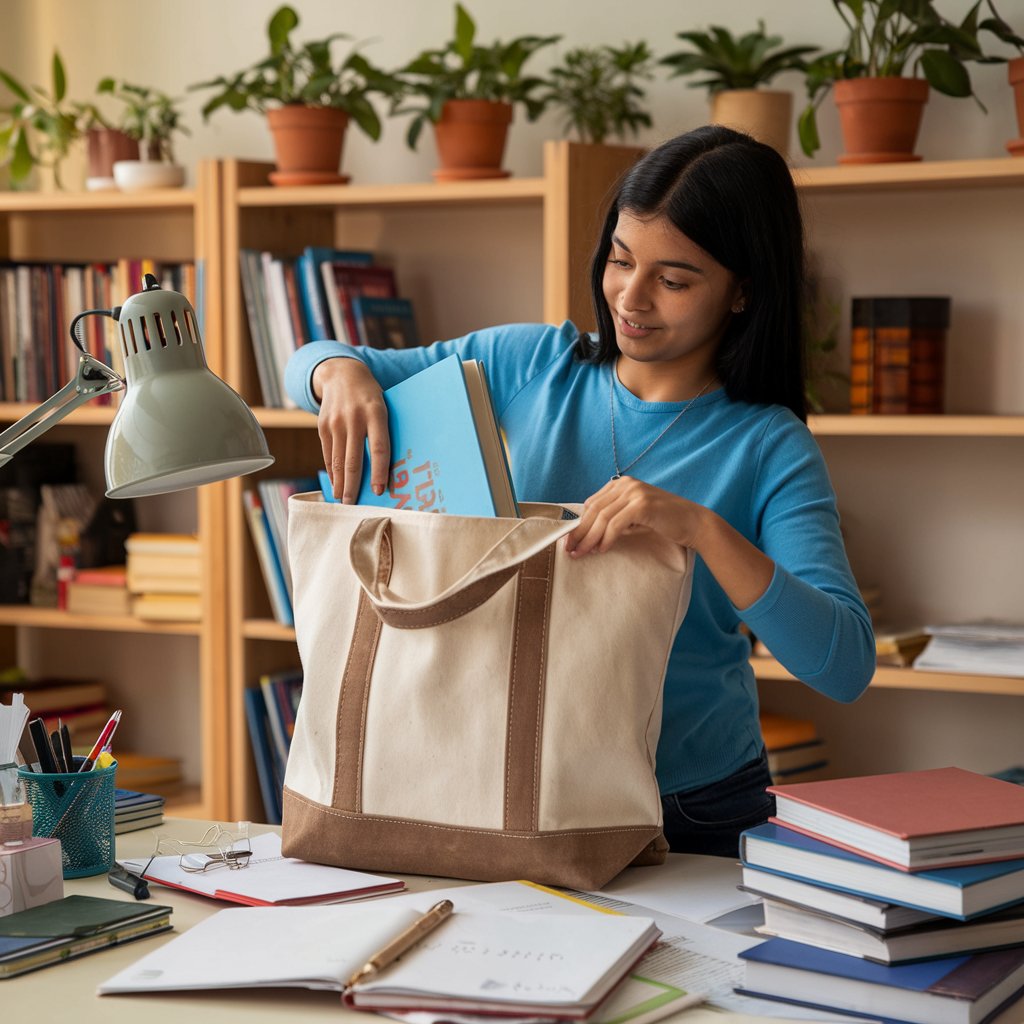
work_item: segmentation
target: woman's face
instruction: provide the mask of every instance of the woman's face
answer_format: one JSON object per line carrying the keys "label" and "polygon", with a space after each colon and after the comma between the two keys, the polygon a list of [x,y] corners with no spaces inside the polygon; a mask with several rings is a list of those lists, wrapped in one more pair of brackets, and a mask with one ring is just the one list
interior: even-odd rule
{"label": "woman's face", "polygon": [[620,376],[624,360],[644,364],[673,364],[677,369],[707,373],[714,364],[715,351],[731,316],[744,302],[741,286],[734,275],[683,234],[665,217],[642,218],[626,211],[620,211],[603,277],[604,295],[615,326],[617,344],[621,354]]}

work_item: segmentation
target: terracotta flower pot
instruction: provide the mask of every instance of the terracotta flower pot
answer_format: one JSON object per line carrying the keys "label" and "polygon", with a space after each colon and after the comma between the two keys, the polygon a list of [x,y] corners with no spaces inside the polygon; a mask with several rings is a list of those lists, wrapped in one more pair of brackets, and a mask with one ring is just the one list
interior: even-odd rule
{"label": "terracotta flower pot", "polygon": [[93,128],[86,133],[86,142],[88,167],[86,183],[87,190],[103,190],[116,188],[113,170],[113,163],[124,160],[138,160],[140,155],[139,143],[120,130],[105,128]]}
{"label": "terracotta flower pot", "polygon": [[302,185],[339,183],[349,181],[348,177],[339,173],[348,114],[336,108],[289,105],[267,111],[268,125],[272,133],[277,170],[269,176],[274,185]]}
{"label": "terracotta flower pot", "polygon": [[914,151],[925,104],[929,93],[929,84],[923,79],[897,77],[842,79],[834,84],[834,96],[839,112],[845,151],[837,160],[842,164],[898,162],[921,160]]}
{"label": "terracotta flower pot", "polygon": [[1024,156],[1024,57],[1020,57],[1008,62],[1008,80],[1014,91],[1015,103],[1019,137],[1007,143],[1006,148],[1013,156]]}
{"label": "terracotta flower pot", "polygon": [[711,123],[724,125],[746,133],[775,149],[784,158],[788,158],[790,133],[792,125],[792,93],[785,91],[754,89],[721,90],[713,94],[711,102]]}
{"label": "terracotta flower pot", "polygon": [[484,178],[500,178],[509,176],[509,172],[501,169],[508,128],[512,119],[512,107],[510,103],[481,100],[449,100],[444,104],[441,120],[434,125],[440,168],[432,172],[436,181],[447,181]]}

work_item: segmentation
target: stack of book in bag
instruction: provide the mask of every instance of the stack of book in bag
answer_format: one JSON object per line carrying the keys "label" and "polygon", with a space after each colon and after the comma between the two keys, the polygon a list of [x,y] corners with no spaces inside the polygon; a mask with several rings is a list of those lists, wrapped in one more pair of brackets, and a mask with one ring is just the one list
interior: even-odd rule
{"label": "stack of book in bag", "polygon": [[165,533],[133,533],[126,540],[127,585],[132,597],[132,614],[142,619],[174,621],[199,621],[201,616],[201,559],[199,538],[191,534]]}
{"label": "stack of book in bag", "polygon": [[819,736],[814,722],[807,719],[798,719],[769,712],[762,711],[760,715],[760,726],[767,753],[769,770],[774,783],[781,784],[814,780],[824,777],[827,772],[828,760],[825,743]]}
{"label": "stack of book in bag", "polygon": [[777,802],[777,816],[742,835],[743,888],[764,898],[766,941],[745,951],[745,994],[839,1012],[913,1024],[981,1024],[1024,994],[1024,788],[956,767],[769,787]]}

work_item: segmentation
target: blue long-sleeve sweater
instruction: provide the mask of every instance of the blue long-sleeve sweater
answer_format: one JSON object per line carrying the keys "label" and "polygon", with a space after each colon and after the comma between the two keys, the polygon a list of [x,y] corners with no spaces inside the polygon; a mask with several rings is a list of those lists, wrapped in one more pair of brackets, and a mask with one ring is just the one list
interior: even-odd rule
{"label": "blue long-sleeve sweater", "polygon": [[[769,589],[748,608],[736,609],[699,558],[696,562],[691,603],[675,642],[666,677],[662,731],[657,752],[657,774],[662,794],[695,788],[724,778],[761,751],[757,690],[749,662],[750,642],[738,629],[745,622],[790,672],[818,691],[840,701],[854,701],[869,683],[875,664],[873,630],[844,553],[833,492],[820,451],[808,429],[787,408],[733,402],[720,390],[701,395],[628,474],[712,509],[776,562]],[[319,410],[311,389],[312,370],[324,359],[339,355],[362,359],[384,389],[452,353],[484,362],[499,420],[507,438],[512,474],[519,499],[546,502],[581,502],[602,487],[614,473],[608,388],[614,387],[616,444],[621,465],[636,457],[676,415],[685,403],[641,401],[618,382],[611,366],[583,363],[572,356],[578,330],[569,322],[559,326],[520,324],[482,330],[452,341],[403,350],[377,350],[324,341],[301,346],[288,364],[285,387],[301,408]]]}

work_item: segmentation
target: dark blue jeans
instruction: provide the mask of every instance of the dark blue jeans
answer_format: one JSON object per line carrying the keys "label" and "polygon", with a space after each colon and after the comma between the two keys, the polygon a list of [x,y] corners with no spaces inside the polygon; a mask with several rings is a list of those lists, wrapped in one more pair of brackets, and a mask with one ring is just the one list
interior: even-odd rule
{"label": "dark blue jeans", "polygon": [[736,858],[738,854],[738,839],[741,832],[764,822],[775,810],[775,799],[764,791],[771,782],[766,753],[762,751],[761,756],[745,764],[727,778],[700,788],[662,796],[664,833],[672,852],[693,853]]}

